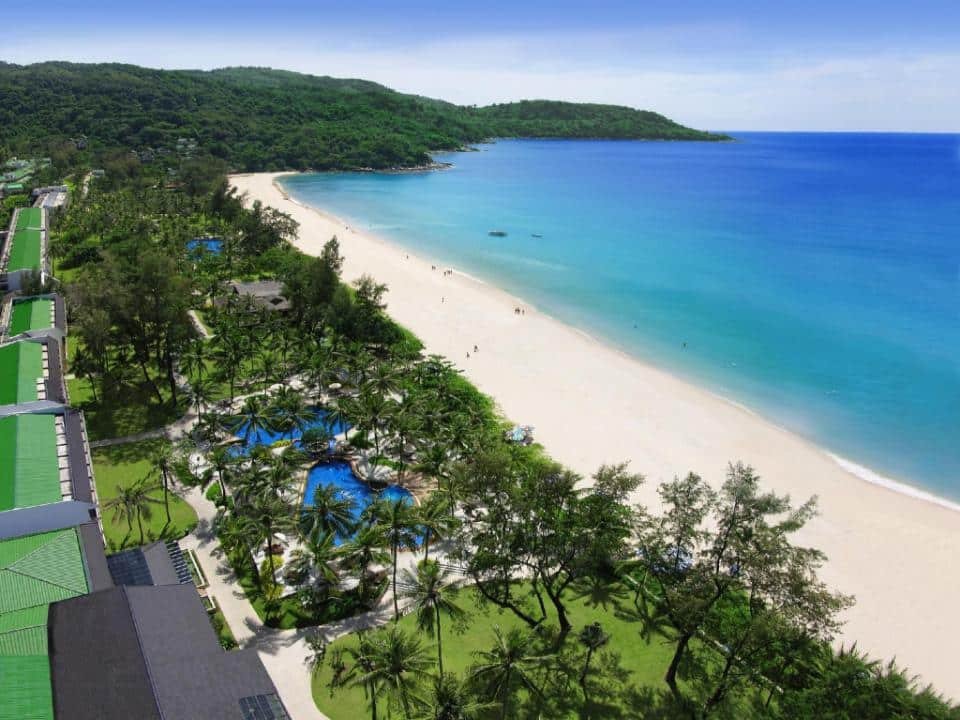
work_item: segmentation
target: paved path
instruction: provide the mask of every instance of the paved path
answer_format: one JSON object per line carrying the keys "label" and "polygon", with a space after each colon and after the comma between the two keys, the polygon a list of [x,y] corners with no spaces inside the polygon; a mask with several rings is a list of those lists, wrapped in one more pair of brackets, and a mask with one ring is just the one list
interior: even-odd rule
{"label": "paved path", "polygon": [[214,336],[211,333],[202,321],[196,311],[191,309],[188,314],[193,324],[196,329],[204,339],[208,339]]}
{"label": "paved path", "polygon": [[167,437],[167,428],[157,429],[122,437],[91,441],[89,445],[91,449],[101,448],[153,439]]}

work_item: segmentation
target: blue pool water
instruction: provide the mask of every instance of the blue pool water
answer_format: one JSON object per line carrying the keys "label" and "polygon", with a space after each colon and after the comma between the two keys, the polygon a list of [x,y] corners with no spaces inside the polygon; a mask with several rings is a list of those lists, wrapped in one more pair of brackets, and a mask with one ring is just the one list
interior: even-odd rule
{"label": "blue pool water", "polygon": [[[230,449],[234,455],[245,455],[256,445],[270,445],[279,440],[288,440],[299,441],[302,435],[301,429],[297,428],[290,432],[281,433],[276,431],[261,428],[244,439],[248,425],[245,423],[239,427],[235,433],[241,440]],[[327,414],[323,408],[311,408],[315,418],[305,428],[327,427],[333,435],[338,435],[350,429],[349,423],[337,421],[331,423],[327,423]]]}
{"label": "blue pool water", "polygon": [[201,238],[195,238],[187,242],[187,249],[189,253],[202,247],[208,252],[214,255],[219,255],[222,251],[222,239],[215,237],[205,237]]}
{"label": "blue pool water", "polygon": [[[612,141],[501,141],[476,152],[439,156],[456,164],[451,171],[412,174],[338,173],[288,177],[283,182],[297,200],[323,207],[414,250],[496,283],[561,319],[603,337],[635,355],[742,402],[850,460],[950,497],[960,495],[960,135],[735,133],[738,142],[720,144]],[[507,237],[489,237],[490,229],[505,229]]]}
{"label": "blue pool water", "polygon": [[[354,520],[358,520],[363,510],[378,497],[378,493],[365,482],[355,476],[348,462],[332,462],[315,465],[309,472],[303,499],[303,507],[312,506],[314,493],[318,487],[331,485],[337,488],[343,496],[351,498],[355,501]],[[413,505],[413,495],[406,489],[395,485],[389,485],[379,493],[379,497],[393,501],[401,500]]]}

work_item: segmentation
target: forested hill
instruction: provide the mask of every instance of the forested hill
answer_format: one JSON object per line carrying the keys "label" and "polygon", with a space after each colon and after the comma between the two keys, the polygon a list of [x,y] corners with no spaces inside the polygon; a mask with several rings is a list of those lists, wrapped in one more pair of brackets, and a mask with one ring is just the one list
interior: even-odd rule
{"label": "forested hill", "polygon": [[686,140],[717,140],[725,137],[686,128],[658,114],[618,106],[529,101],[476,108],[400,93],[368,81],[322,77],[258,68],[232,68],[210,71],[165,71],[118,64],[79,64],[53,62],[22,66],[0,63],[0,152],[51,155],[79,139],[81,152],[94,158],[109,153],[136,151],[148,158],[196,144],[197,153],[218,157],[234,170],[378,168],[427,164],[430,150],[458,149],[466,144],[494,137],[587,137]]}

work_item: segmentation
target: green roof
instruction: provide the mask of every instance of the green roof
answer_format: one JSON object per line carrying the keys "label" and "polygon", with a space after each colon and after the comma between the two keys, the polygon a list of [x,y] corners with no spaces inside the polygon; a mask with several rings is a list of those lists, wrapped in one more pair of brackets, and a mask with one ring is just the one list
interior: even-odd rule
{"label": "green roof", "polygon": [[54,720],[47,642],[47,616],[49,603],[84,594],[89,591],[77,531],[70,529],[16,538],[0,542],[0,700],[0,720]]}
{"label": "green roof", "polygon": [[41,343],[29,341],[23,341],[0,346],[0,405],[15,404],[39,400],[37,390],[37,380],[43,377],[42,361],[43,347]]}
{"label": "green roof", "polygon": [[44,414],[24,414],[0,418],[0,511],[57,502],[61,500],[55,416]]}
{"label": "green roof", "polygon": [[42,229],[42,208],[22,208],[18,214],[16,226],[16,230],[28,229]]}
{"label": "green roof", "polygon": [[54,325],[53,315],[54,311],[54,301],[47,298],[29,298],[14,301],[12,308],[11,319],[9,330],[9,335],[13,336],[24,332],[49,328]]}
{"label": "green roof", "polygon": [[11,248],[6,271],[31,270],[39,270],[41,263],[41,252],[42,246],[41,229],[19,229],[14,232],[11,243]]}

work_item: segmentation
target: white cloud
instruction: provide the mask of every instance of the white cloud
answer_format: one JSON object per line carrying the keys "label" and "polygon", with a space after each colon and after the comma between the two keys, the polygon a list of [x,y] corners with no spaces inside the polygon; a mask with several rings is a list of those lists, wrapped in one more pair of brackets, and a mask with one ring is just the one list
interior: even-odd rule
{"label": "white cloud", "polygon": [[737,25],[661,28],[656,32],[549,34],[488,37],[467,35],[398,46],[346,36],[239,37],[230,39],[203,37],[129,37],[123,41],[59,38],[12,42],[3,53],[12,62],[31,62],[42,58],[130,62],[156,67],[218,67],[228,65],[263,65],[319,74],[370,79],[398,89],[470,105],[532,97],[616,103],[657,110],[681,122],[698,127],[714,129],[873,130],[960,131],[960,54],[910,53],[812,57],[754,49],[736,53],[730,47],[743,38]]}

